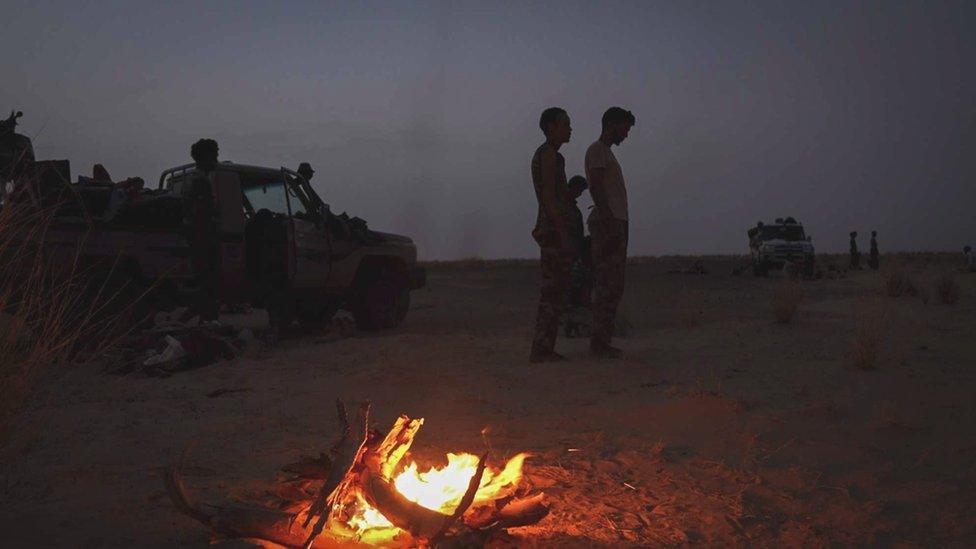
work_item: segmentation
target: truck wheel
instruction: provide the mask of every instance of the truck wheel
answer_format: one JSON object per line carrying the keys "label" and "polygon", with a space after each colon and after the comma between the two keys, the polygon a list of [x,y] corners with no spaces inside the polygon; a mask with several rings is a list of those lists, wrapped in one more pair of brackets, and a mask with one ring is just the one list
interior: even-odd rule
{"label": "truck wheel", "polygon": [[307,305],[300,305],[297,310],[297,316],[299,321],[303,326],[312,327],[323,326],[329,322],[337,312],[338,308],[335,303],[327,301],[321,302],[313,302]]}
{"label": "truck wheel", "polygon": [[287,292],[282,291],[274,292],[266,301],[265,306],[268,313],[269,321],[269,325],[280,330],[287,330],[295,319],[296,315],[296,305],[294,296]]}
{"label": "truck wheel", "polygon": [[395,328],[405,318],[409,305],[410,294],[408,281],[402,272],[391,269],[383,269],[378,275],[355,296],[351,309],[358,328],[364,330],[378,330]]}

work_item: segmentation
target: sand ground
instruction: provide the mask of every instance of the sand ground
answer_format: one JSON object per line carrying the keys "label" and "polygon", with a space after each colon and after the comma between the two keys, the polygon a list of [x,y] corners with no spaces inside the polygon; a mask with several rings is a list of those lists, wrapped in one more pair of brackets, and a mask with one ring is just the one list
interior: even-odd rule
{"label": "sand ground", "polygon": [[[428,288],[414,293],[409,319],[396,331],[347,338],[307,335],[239,359],[163,378],[103,375],[95,366],[56,372],[48,378],[14,436],[0,451],[0,536],[6,547],[205,547],[210,535],[201,525],[177,512],[165,494],[158,471],[189,447],[185,481],[202,500],[247,496],[271,484],[280,465],[325,450],[335,436],[334,399],[371,400],[378,424],[387,425],[400,413],[427,419],[414,447],[419,460],[432,460],[450,450],[480,450],[480,429],[488,427],[497,457],[531,451],[527,480],[548,493],[554,504],[552,515],[537,526],[514,531],[519,545],[584,546],[637,546],[670,544],[856,546],[868,544],[969,545],[976,543],[976,343],[976,275],[957,275],[962,297],[954,306],[940,303],[934,280],[950,266],[918,256],[906,267],[928,298],[884,296],[883,273],[857,272],[844,279],[803,282],[803,301],[792,324],[776,324],[770,303],[783,278],[730,277],[731,259],[708,259],[709,275],[669,274],[683,260],[661,259],[629,266],[624,312],[633,329],[619,342],[627,357],[617,362],[588,359],[585,340],[560,340],[557,347],[573,360],[563,364],[531,365],[526,362],[538,287],[536,268],[522,265],[444,265],[431,268]],[[852,350],[879,341],[876,370],[854,368]],[[216,389],[235,390],[209,398]]]}

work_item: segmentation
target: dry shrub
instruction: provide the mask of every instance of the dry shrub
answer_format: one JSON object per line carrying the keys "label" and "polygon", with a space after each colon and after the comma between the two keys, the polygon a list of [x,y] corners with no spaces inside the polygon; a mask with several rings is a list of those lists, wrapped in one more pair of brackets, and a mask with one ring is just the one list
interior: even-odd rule
{"label": "dry shrub", "polygon": [[906,295],[914,297],[920,294],[919,288],[912,277],[904,267],[895,267],[889,270],[885,278],[885,294],[889,297],[899,297]]}
{"label": "dry shrub", "polygon": [[959,301],[960,295],[960,288],[954,276],[949,273],[944,273],[939,278],[936,284],[936,292],[944,304],[953,305]]}
{"label": "dry shrub", "polygon": [[772,306],[776,322],[783,324],[787,324],[793,321],[803,299],[803,292],[800,284],[793,282],[784,282],[776,287],[773,294],[772,302]]}
{"label": "dry shrub", "polygon": [[131,300],[121,305],[123,298],[118,289],[110,289],[105,282],[86,277],[80,265],[79,250],[54,256],[45,245],[45,236],[51,225],[55,209],[40,209],[27,204],[7,204],[0,211],[0,259],[4,267],[0,271],[0,441],[4,438],[13,417],[25,401],[32,383],[47,367],[93,358],[108,348],[123,331],[131,329],[126,323],[125,309],[131,306]]}
{"label": "dry shrub", "polygon": [[884,308],[876,304],[861,307],[862,315],[857,324],[854,331],[854,339],[852,343],[851,355],[852,365],[861,370],[873,370],[878,368],[881,358],[883,345],[887,328],[887,316]]}

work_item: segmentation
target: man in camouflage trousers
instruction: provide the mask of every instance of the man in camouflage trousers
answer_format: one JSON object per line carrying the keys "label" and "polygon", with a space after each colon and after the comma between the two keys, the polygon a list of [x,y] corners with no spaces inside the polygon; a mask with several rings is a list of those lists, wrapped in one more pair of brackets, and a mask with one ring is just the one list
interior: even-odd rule
{"label": "man in camouflage trousers", "polygon": [[542,112],[539,125],[546,137],[546,142],[537,148],[531,163],[532,180],[538,203],[537,222],[531,234],[540,247],[541,287],[534,338],[529,361],[534,363],[566,360],[554,350],[560,317],[565,312],[567,295],[570,282],[570,269],[575,253],[575,247],[569,231],[568,216],[569,203],[564,158],[558,151],[561,145],[569,141],[571,133],[570,118],[564,109],[552,107]]}
{"label": "man in camouflage trousers", "polygon": [[629,229],[627,195],[621,167],[611,149],[612,145],[620,145],[635,122],[635,117],[631,112],[619,107],[612,107],[603,114],[601,137],[587,149],[585,157],[585,170],[595,207],[590,214],[588,221],[592,243],[592,252],[595,271],[591,341],[591,353],[598,358],[620,358],[623,351],[611,345],[617,308],[623,294]]}

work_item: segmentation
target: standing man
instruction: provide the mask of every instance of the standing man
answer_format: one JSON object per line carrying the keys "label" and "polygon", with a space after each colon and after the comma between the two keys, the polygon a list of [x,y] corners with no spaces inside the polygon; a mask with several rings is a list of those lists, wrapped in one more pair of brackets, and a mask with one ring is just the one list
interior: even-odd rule
{"label": "standing man", "polygon": [[868,263],[869,267],[873,270],[878,270],[879,266],[879,251],[877,242],[876,238],[877,232],[872,230],[871,234],[869,256]]}
{"label": "standing man", "polygon": [[850,261],[849,270],[859,270],[860,266],[860,253],[859,253],[856,241],[857,233],[855,230],[850,233],[850,244],[849,249],[850,257]]}
{"label": "standing man", "polygon": [[620,358],[623,351],[612,346],[611,341],[618,304],[623,294],[628,237],[628,208],[626,188],[621,168],[611,148],[614,144],[619,146],[627,137],[630,129],[635,123],[635,117],[631,112],[619,107],[612,107],[603,114],[601,137],[586,149],[585,170],[595,207],[590,214],[588,221],[592,243],[592,251],[595,271],[591,344],[591,352],[599,358]]}
{"label": "standing man", "polygon": [[188,189],[184,191],[184,207],[187,229],[187,238],[190,249],[190,264],[196,279],[198,290],[193,309],[203,320],[218,320],[219,257],[216,212],[212,181],[212,176],[217,166],[219,149],[216,141],[212,139],[200,139],[191,146],[191,156],[196,164],[196,171]]}
{"label": "standing man", "polygon": [[566,358],[554,351],[560,316],[564,313],[570,280],[570,268],[575,252],[568,221],[568,193],[564,158],[558,151],[561,145],[569,141],[571,134],[571,123],[567,112],[563,108],[551,107],[541,113],[539,125],[547,140],[536,150],[531,162],[531,171],[533,184],[538,203],[537,222],[531,234],[540,247],[542,280],[534,337],[529,361],[535,363],[560,361]]}

